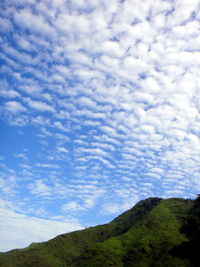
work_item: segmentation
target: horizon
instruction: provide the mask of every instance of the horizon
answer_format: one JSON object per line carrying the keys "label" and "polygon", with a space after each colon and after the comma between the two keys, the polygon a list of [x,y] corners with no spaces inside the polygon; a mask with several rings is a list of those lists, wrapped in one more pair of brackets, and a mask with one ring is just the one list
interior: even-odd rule
{"label": "horizon", "polygon": [[41,2],[37,0],[25,1],[3,0],[0,10],[0,44],[1,81],[0,98],[0,125],[1,129],[0,148],[0,205],[1,217],[0,224],[1,240],[0,251],[5,251],[26,246],[33,242],[45,241],[60,234],[108,222],[143,199],[150,197],[173,198],[195,198],[200,189],[200,107],[199,74],[200,50],[199,21],[200,9],[199,0],[187,0],[146,0],[144,4],[138,0],[112,0],[108,2],[104,0],[45,0]]}

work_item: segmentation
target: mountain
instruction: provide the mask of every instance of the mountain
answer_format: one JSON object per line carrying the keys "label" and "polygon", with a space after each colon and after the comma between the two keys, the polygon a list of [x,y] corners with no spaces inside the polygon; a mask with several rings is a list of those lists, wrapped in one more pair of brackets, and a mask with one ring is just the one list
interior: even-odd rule
{"label": "mountain", "polygon": [[105,267],[109,266],[118,267],[181,267],[200,266],[200,196],[196,200],[192,200],[176,198],[169,199],[153,198],[149,198],[138,203],[131,209],[121,215],[109,223],[66,234],[59,235],[55,238],[43,243],[34,243],[24,249],[18,249],[10,251],[6,253],[0,253],[0,266],[5,267],[63,267],[67,266],[72,267]]}

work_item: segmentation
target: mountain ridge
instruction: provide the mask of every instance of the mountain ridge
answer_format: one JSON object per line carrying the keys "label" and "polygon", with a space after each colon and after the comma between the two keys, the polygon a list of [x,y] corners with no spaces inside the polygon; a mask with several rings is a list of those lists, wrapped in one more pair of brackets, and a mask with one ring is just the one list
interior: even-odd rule
{"label": "mountain ridge", "polygon": [[17,249],[4,253],[0,253],[0,266],[5,267],[31,266],[52,267],[63,266],[76,267],[80,266],[95,267],[104,267],[108,266],[123,267],[129,267],[134,266],[138,267],[163,266],[169,267],[182,266],[197,266],[189,254],[186,258],[183,251],[188,245],[187,241],[193,244],[198,243],[196,239],[189,234],[186,225],[190,225],[189,220],[193,219],[196,223],[196,232],[198,232],[199,223],[200,205],[198,200],[192,200],[177,198],[166,199],[156,198],[148,198],[139,202],[132,208],[120,215],[109,223],[65,234],[60,235],[48,241],[40,243],[34,243],[23,249]]}

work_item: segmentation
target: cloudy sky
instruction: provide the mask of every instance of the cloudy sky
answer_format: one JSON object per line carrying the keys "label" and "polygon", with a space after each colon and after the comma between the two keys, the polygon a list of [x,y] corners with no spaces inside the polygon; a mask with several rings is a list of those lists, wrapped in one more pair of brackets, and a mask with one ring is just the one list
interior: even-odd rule
{"label": "cloudy sky", "polygon": [[98,224],[105,223],[132,206],[138,201],[152,196],[193,198],[200,190],[200,80],[199,76],[200,56],[200,5],[198,0],[63,0],[2,0],[0,16],[0,59],[1,68],[0,109],[0,228],[1,242],[0,251],[26,246],[32,242],[46,240],[58,234]]}

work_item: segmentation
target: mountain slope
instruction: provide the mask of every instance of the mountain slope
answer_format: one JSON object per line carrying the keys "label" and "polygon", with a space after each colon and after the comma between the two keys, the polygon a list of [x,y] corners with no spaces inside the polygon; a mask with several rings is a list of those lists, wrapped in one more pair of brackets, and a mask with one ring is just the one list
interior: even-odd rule
{"label": "mountain slope", "polygon": [[135,267],[156,266],[195,266],[189,254],[186,258],[183,252],[192,238],[187,232],[187,225],[189,225],[191,217],[198,217],[197,206],[197,201],[178,199],[169,199],[165,200],[158,198],[150,198],[140,202],[134,207],[107,224],[89,228],[81,231],[61,235],[49,241],[41,243],[33,244],[24,249],[16,250],[0,254],[0,266],[7,267],[27,266],[52,267],[63,266],[80,267],[85,266],[90,267],[104,267],[109,266],[122,267],[137,266]]}

